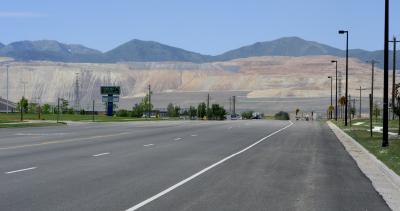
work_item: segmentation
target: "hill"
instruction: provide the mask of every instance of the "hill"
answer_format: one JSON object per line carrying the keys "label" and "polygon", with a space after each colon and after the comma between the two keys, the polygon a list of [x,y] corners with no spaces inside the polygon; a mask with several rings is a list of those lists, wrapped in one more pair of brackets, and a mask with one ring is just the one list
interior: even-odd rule
{"label": "hill", "polygon": [[[135,39],[125,43],[107,52],[103,52],[80,45],[74,44],[66,44],[51,40],[29,41],[21,41],[12,43],[4,46],[0,42],[0,56],[11,57],[20,61],[51,61],[64,62],[87,63],[108,63],[131,62],[183,62],[202,63],[222,61],[226,61],[243,58],[269,56],[289,56],[294,57],[313,56],[328,55],[338,57],[344,57],[346,51],[316,42],[302,39],[298,37],[286,37],[275,40],[264,42],[258,42],[253,44],[229,51],[220,55],[212,56],[200,54],[160,43],[152,41],[144,41]],[[349,51],[350,57],[358,59],[363,62],[373,59],[381,62],[377,66],[382,67],[383,63],[383,51],[368,51],[360,49],[353,49]],[[397,66],[400,67],[400,59],[397,59]],[[396,54],[400,55],[400,51]],[[390,68],[392,67],[390,62]]]}

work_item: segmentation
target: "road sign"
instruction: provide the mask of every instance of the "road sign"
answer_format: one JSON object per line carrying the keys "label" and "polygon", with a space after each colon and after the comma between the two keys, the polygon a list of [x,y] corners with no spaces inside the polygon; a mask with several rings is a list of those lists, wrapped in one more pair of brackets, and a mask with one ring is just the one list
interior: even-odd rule
{"label": "road sign", "polygon": [[119,96],[102,96],[102,102],[119,102]]}
{"label": "road sign", "polygon": [[101,89],[101,94],[104,95],[120,95],[120,87],[118,86],[102,86]]}

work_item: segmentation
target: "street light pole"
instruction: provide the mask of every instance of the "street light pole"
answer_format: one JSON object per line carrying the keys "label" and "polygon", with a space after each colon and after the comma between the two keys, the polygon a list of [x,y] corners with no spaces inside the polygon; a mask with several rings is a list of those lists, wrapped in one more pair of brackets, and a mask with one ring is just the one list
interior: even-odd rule
{"label": "street light pole", "polygon": [[384,75],[383,106],[383,132],[382,147],[387,147],[389,146],[388,135],[388,94],[389,86],[388,88],[389,82],[388,78],[389,60],[389,8],[389,0],[385,0],[385,12],[384,43]]}
{"label": "street light pole", "polygon": [[328,76],[329,80],[330,78],[331,84],[331,98],[329,111],[330,119],[332,119],[332,113],[331,108],[333,105],[333,94],[332,89],[333,91],[332,86],[333,77],[332,76]]}
{"label": "street light pole", "polygon": [[362,97],[362,90],[366,90],[366,88],[363,89],[360,85],[360,88],[356,90],[359,90],[360,92],[360,96],[359,100],[360,98],[359,109],[359,118],[361,118],[361,117],[362,101],[361,103],[362,99],[361,101]]}
{"label": "street light pole", "polygon": [[339,34],[346,34],[346,68],[345,91],[345,97],[346,101],[345,108],[345,126],[347,126],[348,110],[348,55],[348,42],[349,38],[348,31],[342,30],[341,31],[340,29]]}
{"label": "street light pole", "polygon": [[338,98],[337,100],[338,95],[337,97],[338,91],[338,61],[336,60],[332,60],[331,62],[336,64],[336,78],[335,82],[336,80],[335,84],[336,82],[335,89],[336,89],[335,96],[335,119],[337,122],[338,116],[337,118],[338,114],[338,108],[337,110],[338,104]]}

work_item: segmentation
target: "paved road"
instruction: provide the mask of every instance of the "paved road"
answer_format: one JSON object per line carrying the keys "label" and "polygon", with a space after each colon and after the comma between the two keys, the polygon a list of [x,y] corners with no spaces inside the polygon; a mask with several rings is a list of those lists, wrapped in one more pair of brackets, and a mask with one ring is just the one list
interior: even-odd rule
{"label": "paved road", "polygon": [[333,134],[325,124],[318,122],[296,122],[292,125],[285,121],[236,121],[214,122],[156,122],[77,124],[72,126],[16,129],[0,129],[0,210],[125,210],[131,208],[141,210],[389,210],[382,198],[376,193],[368,179],[364,176]]}

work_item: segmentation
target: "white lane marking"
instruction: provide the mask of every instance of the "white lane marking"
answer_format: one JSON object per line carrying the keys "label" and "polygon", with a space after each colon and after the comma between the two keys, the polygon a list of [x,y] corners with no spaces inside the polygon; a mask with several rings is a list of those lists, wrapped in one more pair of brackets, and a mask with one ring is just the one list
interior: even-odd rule
{"label": "white lane marking", "polygon": [[183,139],[181,138],[176,138],[173,140],[177,141]]}
{"label": "white lane marking", "polygon": [[35,144],[31,144],[21,145],[11,146],[0,148],[0,150],[16,149],[30,147],[40,146],[52,144],[57,144],[73,142],[80,141],[86,141],[84,140],[91,141],[99,139],[97,138],[102,138],[118,136],[127,134],[131,134],[128,132],[124,132],[120,133],[107,135],[101,135],[88,137],[78,138],[68,139],[52,141],[48,141],[40,143]]}
{"label": "white lane marking", "polygon": [[213,168],[242,153],[252,148],[258,144],[262,142],[280,132],[288,128],[293,125],[293,122],[289,121],[290,124],[278,130],[259,140],[245,148],[235,153],[230,155],[215,163],[203,169],[189,177],[175,184],[155,195],[145,200],[126,210],[127,211],[134,211],[140,208],[157,199],[162,196],[179,187],[192,180],[208,171]]}
{"label": "white lane marking", "polygon": [[31,167],[29,168],[28,168],[17,170],[6,172],[4,173],[7,174],[11,174],[25,171],[32,170],[36,169],[38,167]]}
{"label": "white lane marking", "polygon": [[234,127],[229,127],[228,130],[232,129]]}
{"label": "white lane marking", "polygon": [[145,147],[154,146],[154,144],[148,144],[146,145],[142,145]]}
{"label": "white lane marking", "polygon": [[102,153],[94,155],[91,155],[95,157],[96,157],[104,155],[107,155],[111,153],[107,152],[106,153]]}
{"label": "white lane marking", "polygon": [[197,134],[193,134],[190,136],[194,137],[199,136]]}

